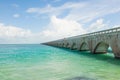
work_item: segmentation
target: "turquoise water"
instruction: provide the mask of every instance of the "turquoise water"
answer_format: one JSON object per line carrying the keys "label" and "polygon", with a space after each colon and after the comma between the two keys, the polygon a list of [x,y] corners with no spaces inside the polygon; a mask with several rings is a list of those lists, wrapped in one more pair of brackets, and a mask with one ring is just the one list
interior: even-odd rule
{"label": "turquoise water", "polygon": [[72,51],[68,49],[57,48],[43,45],[36,44],[32,44],[30,45],[0,45],[0,80],[120,80],[120,60],[114,59],[114,58],[113,54],[98,54],[96,55],[89,52],[84,52]]}

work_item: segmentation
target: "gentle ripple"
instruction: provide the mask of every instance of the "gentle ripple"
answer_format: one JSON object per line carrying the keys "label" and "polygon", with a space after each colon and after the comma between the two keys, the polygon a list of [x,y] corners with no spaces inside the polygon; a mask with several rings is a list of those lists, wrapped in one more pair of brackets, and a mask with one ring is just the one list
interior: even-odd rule
{"label": "gentle ripple", "polygon": [[114,59],[114,58],[113,54],[92,54],[89,52],[81,52],[73,50],[73,51],[68,49],[58,48],[43,45],[35,44],[27,45],[23,44],[15,45],[9,45],[5,44],[7,45],[0,45],[0,80],[120,80],[120,60]]}

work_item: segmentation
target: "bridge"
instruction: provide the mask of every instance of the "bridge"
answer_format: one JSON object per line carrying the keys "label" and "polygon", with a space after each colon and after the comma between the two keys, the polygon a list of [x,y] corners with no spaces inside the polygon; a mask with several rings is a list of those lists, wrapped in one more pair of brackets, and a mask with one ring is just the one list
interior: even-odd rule
{"label": "bridge", "polygon": [[98,54],[107,53],[109,47],[113,48],[112,49],[113,55],[114,53],[115,58],[119,58],[120,60],[120,27],[116,28],[100,31],[91,33],[75,36],[66,38],[53,41],[44,43],[43,44],[57,47],[70,48],[68,49],[83,51],[89,51],[94,54]]}

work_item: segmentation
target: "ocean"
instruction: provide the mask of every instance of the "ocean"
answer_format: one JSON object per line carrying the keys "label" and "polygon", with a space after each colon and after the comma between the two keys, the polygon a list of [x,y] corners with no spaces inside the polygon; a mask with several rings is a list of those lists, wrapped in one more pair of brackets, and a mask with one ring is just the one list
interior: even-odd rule
{"label": "ocean", "polygon": [[0,47],[0,80],[120,80],[120,60],[114,58],[114,56],[112,53],[102,54],[93,54],[88,51],[83,52],[61,48],[53,47],[44,45],[36,44],[1,44]]}

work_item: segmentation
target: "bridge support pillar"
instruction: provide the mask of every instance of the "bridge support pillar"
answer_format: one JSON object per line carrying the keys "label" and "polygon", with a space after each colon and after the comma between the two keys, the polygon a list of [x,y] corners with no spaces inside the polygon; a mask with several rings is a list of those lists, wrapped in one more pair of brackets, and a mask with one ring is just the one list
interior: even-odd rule
{"label": "bridge support pillar", "polygon": [[113,50],[114,55],[116,59],[120,59],[120,50],[116,50],[116,51]]}
{"label": "bridge support pillar", "polygon": [[117,36],[114,36],[111,43],[112,44],[112,48],[115,58],[120,59],[120,39],[118,38],[118,34]]}

